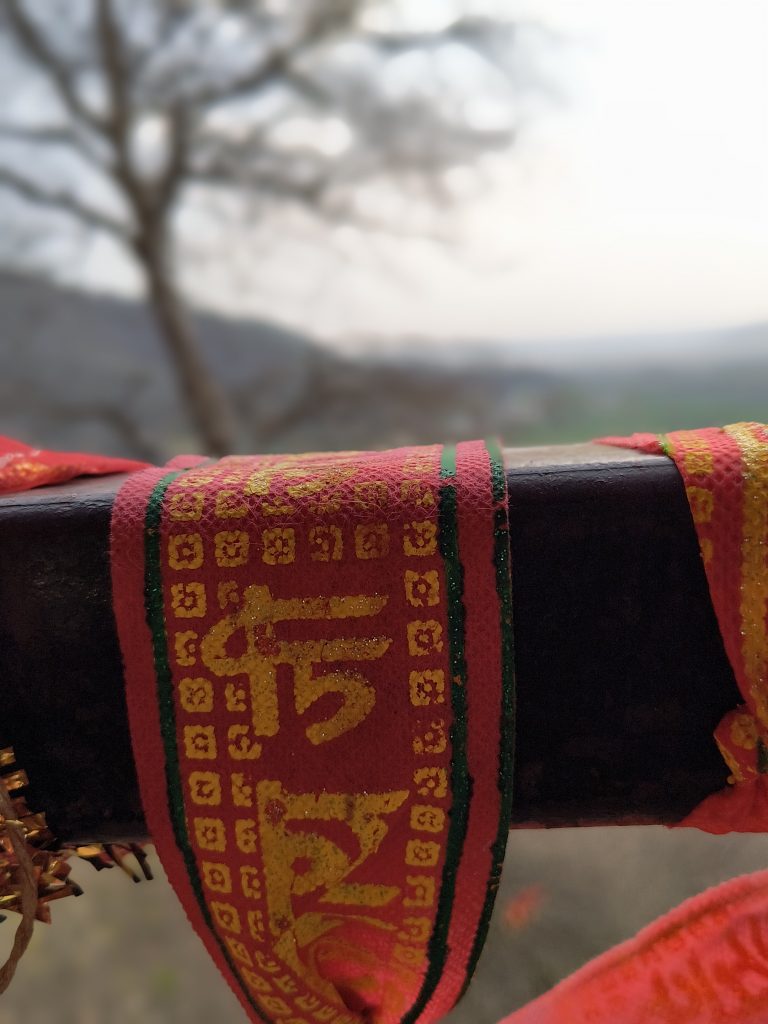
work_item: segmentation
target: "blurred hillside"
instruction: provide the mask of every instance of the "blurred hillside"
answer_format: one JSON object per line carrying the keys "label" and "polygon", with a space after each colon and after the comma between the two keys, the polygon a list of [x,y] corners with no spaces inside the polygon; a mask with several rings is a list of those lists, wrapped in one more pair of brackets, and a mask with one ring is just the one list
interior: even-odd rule
{"label": "blurred hillside", "polygon": [[[395,349],[369,346],[359,355],[334,351],[304,334],[265,321],[232,319],[199,313],[195,318],[207,366],[233,398],[240,422],[241,451],[370,448],[451,440],[495,434],[508,445],[556,443],[636,430],[665,430],[765,417],[764,383],[768,366],[768,326],[702,335],[699,342],[669,338],[669,359],[640,363],[645,351],[641,339],[616,339],[605,351],[638,352],[636,364],[632,358],[536,366],[533,345],[455,343],[431,351],[414,342]],[[43,446],[93,450],[154,460],[199,447],[176,395],[172,369],[146,309],[138,303],[57,287],[34,278],[0,274],[0,313],[3,353],[0,381],[0,432]]]}
{"label": "blurred hillside", "polygon": [[[358,359],[338,354],[299,333],[266,322],[229,319],[199,313],[195,320],[206,363],[233,398],[241,422],[241,450],[276,450],[374,448],[500,433],[508,440],[554,413],[561,398],[561,381],[551,372],[489,364],[399,362],[370,352]],[[195,438],[178,401],[171,366],[146,310],[139,304],[56,287],[33,278],[5,275],[0,276],[0,320],[3,332],[3,371],[0,377],[0,432],[46,446],[97,451],[154,458],[196,448]]]}

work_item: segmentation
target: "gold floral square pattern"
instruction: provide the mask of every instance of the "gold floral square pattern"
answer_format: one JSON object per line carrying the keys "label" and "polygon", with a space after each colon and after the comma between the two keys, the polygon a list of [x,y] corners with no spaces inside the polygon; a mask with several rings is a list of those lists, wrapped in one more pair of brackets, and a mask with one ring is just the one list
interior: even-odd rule
{"label": "gold floral square pattern", "polygon": [[171,568],[177,570],[191,570],[200,568],[203,564],[204,554],[202,536],[198,533],[178,533],[170,536],[168,542],[168,563]]}
{"label": "gold floral square pattern", "polygon": [[409,653],[414,656],[423,656],[441,652],[443,648],[442,625],[435,620],[415,620],[407,624],[407,632]]}
{"label": "gold floral square pattern", "polygon": [[355,529],[355,552],[358,559],[374,559],[386,557],[389,551],[389,533],[387,524],[359,524]]}
{"label": "gold floral square pattern", "polygon": [[262,536],[263,540],[263,561],[267,564],[274,565],[294,563],[296,548],[294,529],[289,527],[276,527],[278,528],[265,529]]}
{"label": "gold floral square pattern", "polygon": [[435,523],[428,521],[415,521],[405,525],[403,536],[403,549],[406,556],[429,556],[435,554],[437,547],[437,527]]}
{"label": "gold floral square pattern", "polygon": [[248,533],[240,530],[217,532],[214,539],[216,563],[222,567],[232,567],[246,564],[248,560],[250,540]]}
{"label": "gold floral square pattern", "polygon": [[410,570],[406,570],[404,579],[405,585],[406,598],[413,607],[437,606],[440,602],[440,592],[439,577],[436,570],[431,570],[421,573]]}
{"label": "gold floral square pattern", "polygon": [[171,602],[174,615],[179,618],[203,617],[206,612],[206,596],[204,584],[199,582],[173,584],[171,588]]}

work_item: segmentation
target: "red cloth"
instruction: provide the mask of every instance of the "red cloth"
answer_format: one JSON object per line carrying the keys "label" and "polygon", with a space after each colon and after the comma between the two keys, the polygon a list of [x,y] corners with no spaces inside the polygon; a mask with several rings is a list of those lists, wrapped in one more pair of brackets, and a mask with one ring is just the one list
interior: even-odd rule
{"label": "red cloth", "polygon": [[[768,636],[765,619],[768,611],[768,430],[762,424],[742,423],[723,428],[673,432],[667,435],[637,434],[630,438],[602,438],[602,442],[672,457],[682,476],[723,641],[745,703],[727,715],[714,734],[732,774],[730,788],[708,797],[680,824],[716,833],[768,831]],[[768,1020],[768,871],[726,883],[682,905],[631,939],[600,957],[508,1019],[504,1024],[763,1024]]]}
{"label": "red cloth", "polygon": [[690,900],[645,929],[634,938],[605,953],[523,1009],[507,1018],[502,1024],[764,1024],[768,1018],[768,871],[762,871],[724,884]]}
{"label": "red cloth", "polygon": [[131,477],[118,494],[111,523],[114,603],[125,666],[131,731],[145,811],[160,857],[193,925],[252,1020],[407,1023],[439,1020],[459,997],[480,953],[500,873],[510,816],[512,719],[509,563],[504,472],[498,454],[475,442],[373,453],[230,458],[183,472],[151,469]]}
{"label": "red cloth", "polygon": [[130,472],[144,468],[149,464],[139,461],[84,454],[48,451],[31,447],[11,438],[0,435],[0,494],[18,492],[49,484],[60,483],[82,475],[100,475]]}
{"label": "red cloth", "polygon": [[[476,444],[459,446],[456,466],[438,465],[437,448],[365,455],[224,460],[211,467],[189,458],[132,477],[120,492],[113,521],[113,575],[115,604],[125,659],[132,734],[147,815],[166,869],[195,927],[251,1017],[287,1023],[438,1020],[454,1002],[479,956],[501,864],[507,827],[512,716],[507,529],[500,464]],[[734,784],[705,800],[682,824],[712,832],[768,830],[768,649],[766,642],[768,511],[768,429],[758,423],[602,441],[673,457],[683,477],[726,650],[745,700],[715,731]],[[761,1024],[768,1019],[768,871],[727,883],[682,905],[510,1017],[503,1024]],[[39,452],[1,439],[0,492],[62,480],[81,473],[120,472],[142,464]]]}
{"label": "red cloth", "polygon": [[768,428],[760,423],[741,423],[719,428],[679,431],[663,435],[637,434],[629,438],[603,438],[603,442],[652,453],[666,454],[674,460],[683,480],[722,639],[744,703],[726,715],[715,731],[715,739],[731,772],[729,789],[705,799],[681,824],[715,833],[768,831],[768,790],[764,773],[768,771],[768,574],[766,559],[768,547]]}

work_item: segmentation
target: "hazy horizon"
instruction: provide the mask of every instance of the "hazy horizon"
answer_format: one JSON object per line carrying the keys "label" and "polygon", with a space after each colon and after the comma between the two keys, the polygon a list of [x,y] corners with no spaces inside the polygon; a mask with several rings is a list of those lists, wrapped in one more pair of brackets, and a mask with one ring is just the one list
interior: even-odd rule
{"label": "hazy horizon", "polygon": [[[184,261],[182,277],[198,303],[215,312],[273,318],[349,349],[360,338],[418,338],[423,347],[469,337],[530,340],[542,359],[571,347],[575,359],[602,347],[602,357],[617,358],[606,343],[617,336],[684,332],[768,320],[768,65],[761,52],[768,30],[768,6],[760,0],[652,0],[642,5],[615,4],[615,0],[505,0],[503,13],[545,27],[523,29],[519,36],[521,76],[539,84],[519,94],[520,132],[514,149],[485,161],[477,177],[458,168],[451,181],[461,202],[445,212],[447,247],[427,238],[374,236],[345,225],[320,229],[271,216],[256,226],[231,223],[203,241],[210,251]],[[126,256],[102,239],[90,241],[62,271],[70,282],[135,295],[139,281]],[[449,0],[431,0],[418,14],[438,24],[454,10]]]}
{"label": "hazy horizon", "polygon": [[[314,333],[310,327],[299,325],[281,317],[233,310],[218,310],[193,303],[192,308],[198,315],[220,317],[239,324],[264,323],[299,334],[307,340],[349,357],[377,355],[387,359],[464,364],[472,354],[478,362],[490,361],[536,369],[594,372],[597,363],[605,369],[690,364],[694,356],[698,367],[759,358],[768,361],[768,320],[728,323],[698,330],[643,332],[630,329],[612,334],[570,335],[548,337],[456,335],[442,338],[415,335],[389,336],[369,332],[361,336],[330,338]],[[141,302],[140,296],[100,286],[89,286],[85,283],[45,281],[52,286],[81,294],[85,301],[104,299],[132,304]],[[44,280],[33,273],[22,273],[0,270],[0,278],[10,282],[16,277],[25,282]],[[727,339],[727,349],[718,348]]]}

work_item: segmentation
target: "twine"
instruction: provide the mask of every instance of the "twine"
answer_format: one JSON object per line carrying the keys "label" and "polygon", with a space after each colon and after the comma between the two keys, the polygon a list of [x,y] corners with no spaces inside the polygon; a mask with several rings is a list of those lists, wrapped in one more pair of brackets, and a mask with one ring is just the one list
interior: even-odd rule
{"label": "twine", "polygon": [[24,827],[16,821],[13,807],[5,786],[0,781],[0,811],[17,859],[20,877],[21,919],[16,931],[12,948],[7,960],[0,970],[0,994],[5,992],[13,979],[16,969],[30,942],[37,908],[37,884],[34,871],[34,866],[26,843]]}

